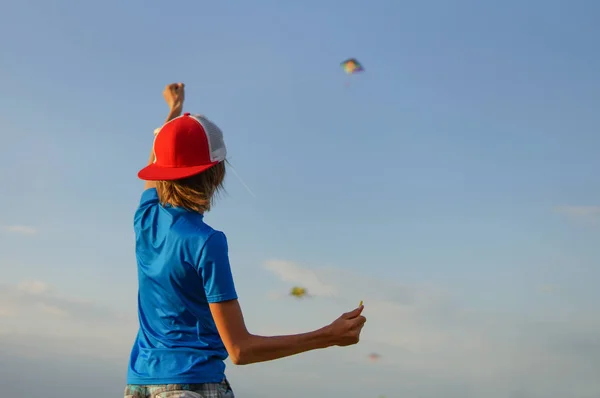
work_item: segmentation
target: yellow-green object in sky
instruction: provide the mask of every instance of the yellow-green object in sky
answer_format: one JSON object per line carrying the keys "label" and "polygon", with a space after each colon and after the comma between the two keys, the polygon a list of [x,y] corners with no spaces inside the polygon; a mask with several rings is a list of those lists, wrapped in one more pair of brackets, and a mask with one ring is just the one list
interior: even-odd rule
{"label": "yellow-green object in sky", "polygon": [[306,289],[301,287],[296,286],[291,289],[290,294],[291,295],[298,298],[301,298],[307,295],[307,293]]}

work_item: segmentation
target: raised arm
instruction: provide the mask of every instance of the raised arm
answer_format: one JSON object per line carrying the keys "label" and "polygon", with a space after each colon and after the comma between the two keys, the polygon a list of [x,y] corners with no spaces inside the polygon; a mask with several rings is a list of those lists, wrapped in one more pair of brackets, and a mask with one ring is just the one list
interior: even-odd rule
{"label": "raised arm", "polygon": [[[165,123],[181,115],[185,98],[185,91],[183,83],[174,83],[167,85],[163,92],[163,96],[169,107],[169,113],[165,121]],[[144,190],[156,187],[156,183],[153,181],[145,181]],[[155,160],[154,149],[152,146],[148,163],[149,166]]]}
{"label": "raised arm", "polygon": [[306,333],[291,335],[275,336],[269,337],[254,335],[247,330],[238,300],[231,300],[226,302],[211,303],[210,308],[220,335],[234,364],[242,365],[273,360],[298,354],[303,352],[335,346],[346,346],[358,343],[361,331],[366,321],[365,317],[361,315],[364,307],[362,305],[353,311],[344,314],[330,324],[320,329]]}

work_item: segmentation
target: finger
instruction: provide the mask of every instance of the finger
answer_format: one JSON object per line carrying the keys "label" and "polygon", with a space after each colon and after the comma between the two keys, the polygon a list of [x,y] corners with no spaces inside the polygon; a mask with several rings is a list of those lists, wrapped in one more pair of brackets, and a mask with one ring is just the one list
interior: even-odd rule
{"label": "finger", "polygon": [[351,319],[355,318],[361,314],[364,308],[362,305],[352,311],[345,313],[341,316],[345,319]]}
{"label": "finger", "polygon": [[359,315],[360,313],[360,309],[356,309],[354,310],[349,312],[343,313],[341,317],[344,319],[352,319]]}
{"label": "finger", "polygon": [[349,328],[353,330],[354,329],[361,328],[366,322],[366,318],[362,316],[359,316],[355,318],[349,320]]}

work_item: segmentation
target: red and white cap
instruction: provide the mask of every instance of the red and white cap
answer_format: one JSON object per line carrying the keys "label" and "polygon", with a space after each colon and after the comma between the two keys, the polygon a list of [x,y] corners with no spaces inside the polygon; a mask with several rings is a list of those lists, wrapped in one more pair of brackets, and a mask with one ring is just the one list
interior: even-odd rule
{"label": "red and white cap", "polygon": [[153,147],[155,156],[154,162],[138,172],[138,177],[143,180],[153,181],[160,180],[176,180],[186,178],[201,173],[226,159],[226,149],[222,132],[219,127],[201,115],[193,115],[186,113],[165,123],[156,134]]}

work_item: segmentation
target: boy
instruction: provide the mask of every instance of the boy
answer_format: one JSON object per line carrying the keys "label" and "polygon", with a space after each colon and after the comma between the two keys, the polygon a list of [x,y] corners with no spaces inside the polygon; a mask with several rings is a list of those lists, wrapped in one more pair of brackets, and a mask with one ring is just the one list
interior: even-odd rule
{"label": "boy", "polygon": [[328,326],[308,333],[284,336],[266,337],[251,334],[246,328],[233,281],[228,255],[228,247],[225,235],[204,223],[203,214],[210,210],[215,194],[221,190],[225,174],[226,149],[221,130],[203,116],[186,114],[181,116],[185,94],[183,83],[169,84],[163,94],[171,110],[165,124],[155,132],[155,140],[148,165],[138,173],[139,178],[146,181],[139,207],[134,216],[139,289],[138,296],[139,329],[130,357],[125,398],[233,398],[234,394],[225,376],[225,359],[229,356],[234,364],[241,365],[272,360],[316,349],[357,344],[365,319],[361,314],[363,306],[344,314]]}

